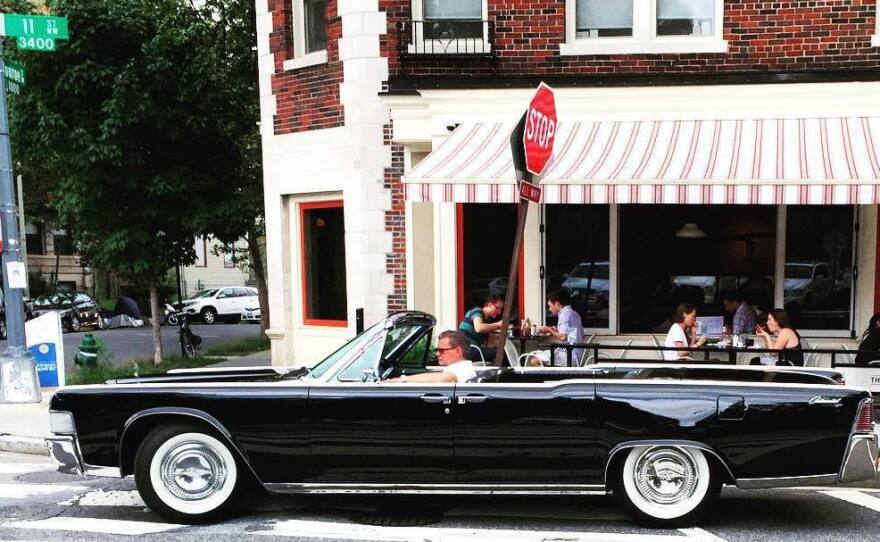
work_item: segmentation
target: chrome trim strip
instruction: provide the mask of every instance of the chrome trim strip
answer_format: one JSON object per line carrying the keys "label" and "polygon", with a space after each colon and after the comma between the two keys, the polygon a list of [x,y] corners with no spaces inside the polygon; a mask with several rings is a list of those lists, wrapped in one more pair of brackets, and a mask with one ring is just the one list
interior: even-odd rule
{"label": "chrome trim strip", "polygon": [[46,439],[50,456],[56,462],[58,472],[69,474],[122,478],[120,469],[116,467],[100,466],[86,464],[83,459],[78,440],[77,435],[64,435],[54,434]]}
{"label": "chrome trim strip", "polygon": [[839,483],[849,483],[875,479],[877,475],[877,467],[878,449],[877,434],[853,434],[849,440],[846,453],[839,473]]}
{"label": "chrome trim strip", "polygon": [[765,478],[744,478],[736,479],[736,486],[740,489],[758,489],[808,486],[821,486],[834,485],[838,482],[839,478],[838,474],[827,474],[825,475],[799,476],[789,477]]}
{"label": "chrome trim strip", "polygon": [[603,485],[551,484],[400,484],[390,483],[386,484],[370,483],[359,484],[355,483],[268,483],[263,486],[272,493],[297,494],[439,494],[454,495],[562,495],[605,495],[607,491]]}

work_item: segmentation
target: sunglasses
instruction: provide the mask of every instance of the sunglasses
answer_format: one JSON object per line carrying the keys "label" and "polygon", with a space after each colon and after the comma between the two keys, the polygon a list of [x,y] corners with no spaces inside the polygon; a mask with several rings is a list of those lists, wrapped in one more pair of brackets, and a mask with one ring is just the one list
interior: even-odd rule
{"label": "sunglasses", "polygon": [[435,347],[435,351],[438,352],[444,352],[450,350],[456,349],[456,347],[446,347],[448,348]]}

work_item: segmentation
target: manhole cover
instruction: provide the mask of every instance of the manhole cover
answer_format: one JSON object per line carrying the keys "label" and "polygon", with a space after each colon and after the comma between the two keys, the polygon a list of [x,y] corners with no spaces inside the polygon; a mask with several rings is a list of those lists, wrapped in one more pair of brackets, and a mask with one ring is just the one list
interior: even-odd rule
{"label": "manhole cover", "polygon": [[437,523],[442,519],[443,515],[442,511],[436,510],[389,510],[381,508],[373,512],[367,512],[356,515],[352,519],[357,523],[367,525],[389,527],[407,527],[431,525]]}

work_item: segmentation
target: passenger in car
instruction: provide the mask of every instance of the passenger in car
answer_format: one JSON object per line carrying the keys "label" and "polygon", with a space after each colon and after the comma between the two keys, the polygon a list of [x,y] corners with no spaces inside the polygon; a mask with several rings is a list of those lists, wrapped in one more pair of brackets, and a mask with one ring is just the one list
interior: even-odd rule
{"label": "passenger in car", "polygon": [[413,382],[422,383],[432,382],[449,383],[464,383],[476,377],[476,372],[471,361],[465,358],[465,353],[469,347],[469,342],[463,333],[449,330],[444,332],[439,335],[436,349],[439,365],[443,367],[442,371],[434,371],[413,375],[405,375],[388,380],[388,382],[395,383]]}

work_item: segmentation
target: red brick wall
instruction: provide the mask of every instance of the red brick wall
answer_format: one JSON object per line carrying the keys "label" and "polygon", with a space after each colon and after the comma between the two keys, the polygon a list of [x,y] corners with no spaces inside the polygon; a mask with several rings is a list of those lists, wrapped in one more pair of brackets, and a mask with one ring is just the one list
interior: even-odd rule
{"label": "red brick wall", "polygon": [[385,212],[385,222],[386,230],[392,233],[392,252],[386,255],[386,271],[393,276],[394,290],[392,294],[388,296],[387,307],[389,312],[407,309],[406,253],[405,212],[405,201],[403,184],[401,179],[404,173],[404,150],[401,144],[393,143],[393,130],[392,125],[387,125],[384,129],[384,141],[391,149],[391,166],[384,169],[384,187],[391,192],[391,209]]}
{"label": "red brick wall", "polygon": [[380,8],[388,12],[389,32],[382,52],[389,55],[391,75],[484,75],[496,70],[499,75],[545,75],[672,73],[723,73],[755,71],[794,71],[874,68],[880,66],[880,48],[870,46],[870,40],[875,31],[876,0],[841,0],[779,1],[727,0],[725,4],[723,33],[730,46],[728,53],[559,56],[559,46],[565,39],[565,0],[488,0],[489,19],[497,22],[493,46],[497,56],[494,67],[488,62],[438,56],[422,57],[411,55],[401,64],[396,54],[397,38],[395,22],[409,20],[411,0],[380,0]]}
{"label": "red brick wall", "polygon": [[338,39],[341,35],[341,19],[336,16],[338,3],[334,0],[327,1],[327,44],[328,63],[284,72],[283,61],[294,58],[294,52],[292,0],[269,0],[269,8],[273,18],[273,31],[270,35],[270,52],[274,54],[276,74],[272,76],[272,90],[276,98],[277,112],[274,118],[274,130],[276,134],[282,134],[341,126],[344,122],[344,114],[339,95],[339,85],[343,79],[343,69],[338,53]]}

